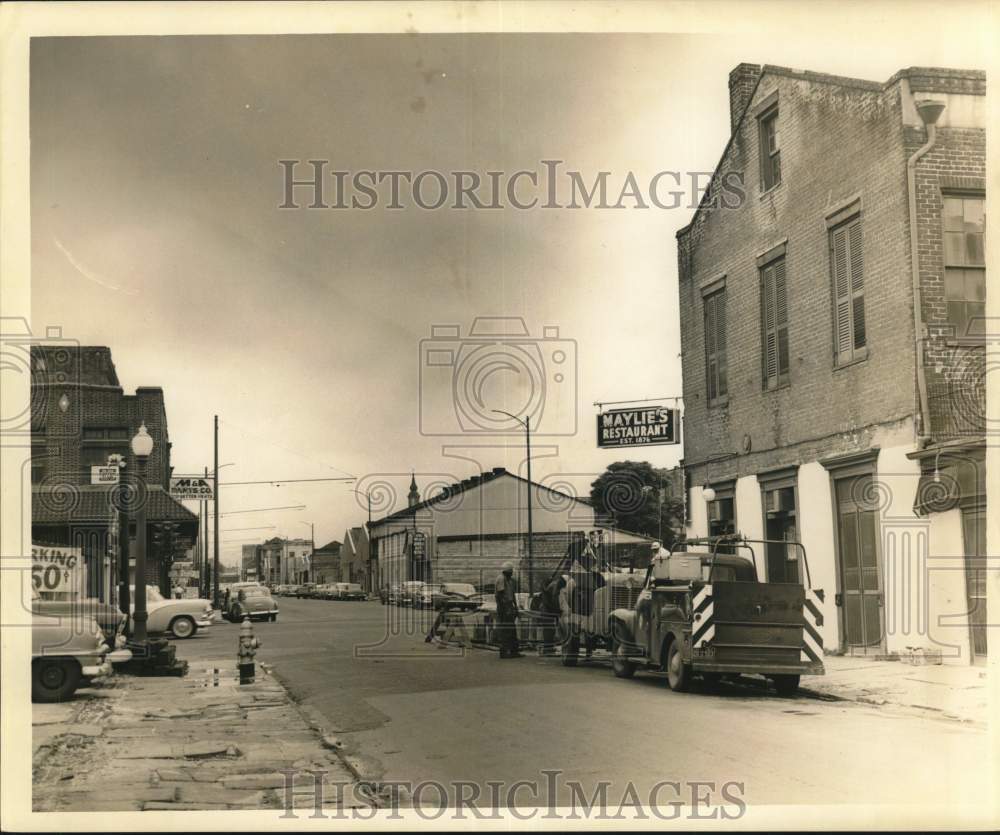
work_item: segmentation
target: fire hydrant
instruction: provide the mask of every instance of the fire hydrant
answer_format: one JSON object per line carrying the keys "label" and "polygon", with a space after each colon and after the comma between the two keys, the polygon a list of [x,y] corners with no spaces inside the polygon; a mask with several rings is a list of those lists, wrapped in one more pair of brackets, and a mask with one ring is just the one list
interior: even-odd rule
{"label": "fire hydrant", "polygon": [[255,679],[255,669],[254,658],[260,643],[253,633],[253,628],[248,616],[243,621],[240,628],[238,654],[238,666],[240,678],[240,684],[252,684]]}

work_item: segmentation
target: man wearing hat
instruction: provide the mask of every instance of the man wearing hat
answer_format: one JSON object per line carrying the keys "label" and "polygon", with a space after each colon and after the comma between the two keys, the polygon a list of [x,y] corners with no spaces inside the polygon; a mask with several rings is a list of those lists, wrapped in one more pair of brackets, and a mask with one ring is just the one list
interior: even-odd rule
{"label": "man wearing hat", "polygon": [[505,561],[495,583],[495,596],[497,607],[497,635],[499,642],[501,659],[521,657],[516,631],[516,620],[518,612],[517,601],[517,584],[514,576],[514,567],[511,561]]}

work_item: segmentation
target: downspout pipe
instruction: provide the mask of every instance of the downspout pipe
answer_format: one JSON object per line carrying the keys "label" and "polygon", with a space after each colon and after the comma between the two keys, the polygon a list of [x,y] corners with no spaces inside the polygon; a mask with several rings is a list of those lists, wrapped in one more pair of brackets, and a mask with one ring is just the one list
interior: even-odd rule
{"label": "downspout pipe", "polygon": [[919,403],[917,418],[917,448],[923,448],[929,440],[929,409],[924,360],[924,339],[925,335],[922,311],[922,294],[920,282],[917,217],[916,181],[915,177],[917,163],[936,143],[936,123],[946,105],[942,101],[925,99],[913,102],[926,130],[927,140],[907,161],[907,174],[909,209],[910,247],[917,385]]}

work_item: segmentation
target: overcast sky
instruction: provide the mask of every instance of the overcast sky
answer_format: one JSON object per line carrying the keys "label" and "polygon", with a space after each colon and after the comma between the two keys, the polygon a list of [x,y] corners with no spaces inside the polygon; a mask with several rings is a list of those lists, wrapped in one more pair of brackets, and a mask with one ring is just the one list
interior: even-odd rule
{"label": "overcast sky", "polygon": [[[164,387],[176,474],[199,473],[211,462],[213,413],[222,420],[222,481],[358,476],[363,487],[386,478],[404,495],[411,468],[423,489],[497,465],[517,469],[524,455],[517,439],[430,436],[420,430],[451,431],[454,370],[428,365],[421,344],[437,325],[459,326],[461,336],[434,344],[461,344],[476,317],[521,317],[538,347],[521,348],[541,360],[534,393],[540,427],[534,476],[583,491],[606,464],[627,456],[596,449],[593,402],[680,395],[675,232],[690,220],[689,198],[676,209],[421,210],[410,200],[399,210],[284,210],[281,159],[326,159],[334,170],[459,170],[545,173],[540,160],[557,159],[589,181],[605,170],[613,203],[630,171],[644,189],[657,171],[711,172],[729,136],[727,74],[739,61],[766,62],[879,80],[908,65],[982,66],[974,42],[957,43],[925,27],[892,44],[857,33],[846,50],[819,39],[769,39],[767,49],[747,48],[747,39],[661,35],[437,35],[35,39],[31,64],[32,314],[36,333],[53,324],[83,344],[108,345],[127,393],[144,384]],[[364,522],[365,513],[345,485],[327,484],[224,488],[222,511],[305,503],[307,510],[225,517],[222,530],[274,524],[274,530],[225,533],[223,559],[233,562],[242,543],[269,535],[310,536],[305,520],[316,522],[316,540],[341,539],[346,526]],[[531,396],[523,367],[485,376],[479,408],[519,411]],[[642,457],[664,467],[677,462],[680,447],[655,447]],[[547,327],[558,327],[560,343],[544,338]],[[444,454],[443,445],[479,448]]]}

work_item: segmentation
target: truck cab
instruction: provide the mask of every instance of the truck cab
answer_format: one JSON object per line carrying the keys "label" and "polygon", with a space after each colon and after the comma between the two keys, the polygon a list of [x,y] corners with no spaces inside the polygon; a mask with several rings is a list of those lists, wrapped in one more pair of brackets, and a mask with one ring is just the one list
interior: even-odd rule
{"label": "truck cab", "polygon": [[[688,545],[708,544],[710,548],[672,552],[652,559],[634,607],[613,610],[610,617],[613,671],[617,677],[629,678],[640,668],[665,671],[671,690],[685,691],[696,672],[711,682],[725,675],[756,673],[771,679],[780,694],[794,693],[803,674],[823,675],[822,644],[818,629],[823,623],[818,604],[823,598],[823,590],[811,590],[798,583],[770,583],[759,581],[751,543],[767,543],[732,535],[711,540],[688,541]],[[722,549],[748,552],[750,558],[733,553],[719,553]],[[800,543],[783,543],[800,549]]]}

